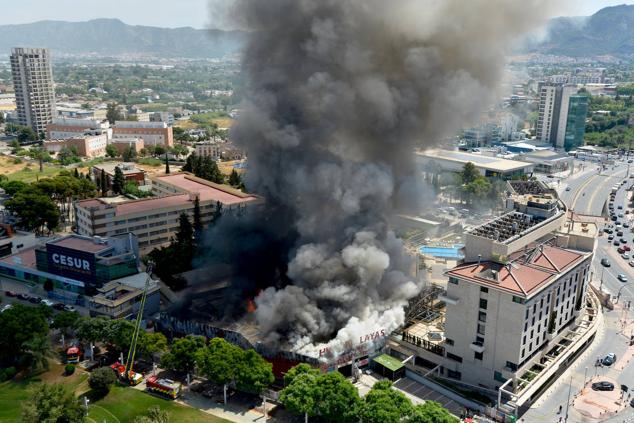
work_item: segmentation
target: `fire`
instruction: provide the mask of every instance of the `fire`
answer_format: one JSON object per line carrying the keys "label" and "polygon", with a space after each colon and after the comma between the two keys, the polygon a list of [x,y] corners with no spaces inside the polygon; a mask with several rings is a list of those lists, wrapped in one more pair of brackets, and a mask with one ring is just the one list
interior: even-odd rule
{"label": "fire", "polygon": [[250,297],[247,301],[246,308],[247,313],[252,313],[256,311],[257,307],[253,299],[251,298]]}

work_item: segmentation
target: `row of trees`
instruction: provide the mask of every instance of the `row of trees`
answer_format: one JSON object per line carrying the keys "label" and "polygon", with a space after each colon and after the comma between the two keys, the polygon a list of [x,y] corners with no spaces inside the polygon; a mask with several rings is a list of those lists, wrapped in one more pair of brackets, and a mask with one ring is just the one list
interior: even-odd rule
{"label": "row of trees", "polygon": [[196,176],[209,181],[221,184],[225,182],[225,177],[220,171],[216,162],[210,156],[199,156],[194,153],[187,157],[185,165],[182,168],[183,171],[192,173]]}
{"label": "row of trees", "polygon": [[89,180],[83,177],[75,169],[75,172],[63,171],[57,176],[50,178],[46,178],[30,184],[20,181],[10,181],[5,178],[0,178],[0,185],[11,198],[5,202],[6,209],[18,216],[20,226],[27,230],[33,230],[40,235],[46,230],[50,232],[56,230],[62,216],[66,222],[70,217],[73,202],[82,199],[91,198],[97,195],[97,187]]}
{"label": "row of trees", "polygon": [[469,162],[464,165],[461,172],[457,174],[442,175],[439,173],[432,173],[428,175],[428,181],[439,191],[443,185],[443,192],[449,196],[450,200],[458,199],[463,203],[474,206],[484,206],[495,207],[499,200],[505,189],[505,182],[498,178],[488,178],[480,174],[476,167],[473,163]]}
{"label": "row of trees", "polygon": [[284,378],[285,388],[281,391],[280,400],[285,407],[296,414],[304,415],[306,422],[309,417],[319,416],[329,421],[345,423],[349,422],[380,423],[393,422],[416,423],[458,423],[458,419],[454,417],[436,402],[428,401],[421,405],[414,406],[409,399],[403,393],[392,388],[391,381],[378,381],[364,398],[360,397],[354,385],[337,372],[323,374],[306,364],[300,364],[289,371]]}

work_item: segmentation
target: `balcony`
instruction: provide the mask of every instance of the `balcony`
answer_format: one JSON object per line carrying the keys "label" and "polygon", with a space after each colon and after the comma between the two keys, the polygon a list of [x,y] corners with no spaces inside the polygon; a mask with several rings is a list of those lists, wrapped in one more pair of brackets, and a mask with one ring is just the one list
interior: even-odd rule
{"label": "balcony", "polygon": [[469,346],[471,350],[472,350],[478,353],[483,353],[485,350],[484,344],[481,342],[477,341],[473,341]]}

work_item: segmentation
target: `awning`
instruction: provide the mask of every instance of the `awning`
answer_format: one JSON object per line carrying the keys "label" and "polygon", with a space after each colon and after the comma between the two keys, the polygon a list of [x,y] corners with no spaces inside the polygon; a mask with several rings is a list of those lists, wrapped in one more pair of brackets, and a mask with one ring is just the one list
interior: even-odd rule
{"label": "awning", "polygon": [[394,372],[404,367],[404,365],[401,361],[396,358],[386,354],[383,354],[374,358],[373,361]]}

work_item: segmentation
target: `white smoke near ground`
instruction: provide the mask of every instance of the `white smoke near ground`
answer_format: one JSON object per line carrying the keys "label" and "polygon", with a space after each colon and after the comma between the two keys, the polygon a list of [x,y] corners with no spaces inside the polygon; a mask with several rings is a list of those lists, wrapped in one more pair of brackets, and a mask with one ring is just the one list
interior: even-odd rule
{"label": "white smoke near ground", "polygon": [[382,329],[389,332],[404,322],[404,307],[421,289],[408,274],[412,264],[399,239],[387,228],[390,216],[415,202],[413,150],[418,147],[428,147],[473,121],[495,99],[507,52],[515,39],[544,21],[550,4],[545,0],[404,0],[392,2],[381,0],[236,0],[226,9],[233,26],[250,30],[242,61],[248,91],[237,122],[229,134],[249,155],[248,187],[265,197],[271,214],[285,209],[289,217],[283,224],[294,227],[298,235],[289,249],[288,270],[289,285],[266,288],[256,299],[256,317],[269,342],[290,343],[295,350],[315,355],[325,342],[336,352],[366,333]]}

